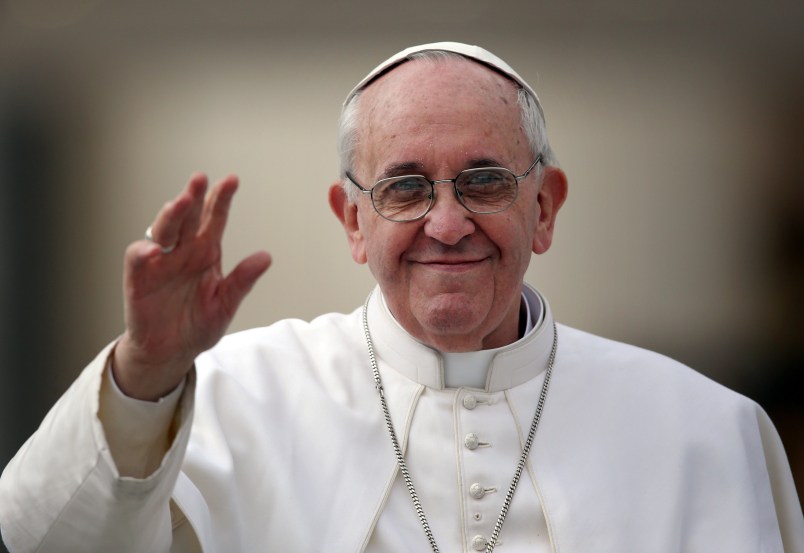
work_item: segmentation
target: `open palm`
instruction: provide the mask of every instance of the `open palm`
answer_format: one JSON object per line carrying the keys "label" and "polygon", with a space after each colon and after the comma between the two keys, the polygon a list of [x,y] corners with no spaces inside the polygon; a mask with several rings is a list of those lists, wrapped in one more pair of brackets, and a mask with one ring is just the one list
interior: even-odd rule
{"label": "open palm", "polygon": [[[207,177],[199,174],[192,178],[183,192],[173,201],[165,204],[152,225],[153,241],[141,240],[130,245],[126,251],[124,262],[124,293],[126,330],[115,349],[113,364],[115,379],[125,393],[135,398],[155,400],[177,386],[192,367],[196,356],[214,345],[224,334],[242,300],[270,264],[270,256],[265,252],[258,252],[244,259],[226,276],[221,269],[221,241],[232,199],[238,185],[237,178],[230,176],[215,185],[207,196]],[[175,246],[167,253],[162,246]]]}

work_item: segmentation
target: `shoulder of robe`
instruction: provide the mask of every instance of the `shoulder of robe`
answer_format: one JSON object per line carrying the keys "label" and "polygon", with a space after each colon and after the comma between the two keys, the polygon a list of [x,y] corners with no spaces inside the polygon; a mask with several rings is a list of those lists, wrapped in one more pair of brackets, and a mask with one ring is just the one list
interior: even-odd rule
{"label": "shoulder of robe", "polygon": [[339,379],[343,380],[355,366],[356,361],[368,363],[359,310],[349,314],[329,313],[308,321],[296,319],[285,319],[265,327],[255,328],[230,334],[224,337],[215,347],[199,356],[196,361],[199,388],[203,389],[211,383],[234,382],[243,387],[280,385],[285,386],[289,381],[300,383],[306,380],[329,386]]}
{"label": "shoulder of robe", "polygon": [[576,380],[582,380],[593,386],[600,386],[601,391],[608,388],[617,389],[622,393],[637,393],[649,399],[679,401],[688,407],[702,402],[710,406],[717,405],[723,408],[755,411],[757,407],[755,402],[717,382],[686,365],[665,355],[636,346],[597,336],[583,331],[559,325],[559,354],[556,361],[559,369],[576,374]]}

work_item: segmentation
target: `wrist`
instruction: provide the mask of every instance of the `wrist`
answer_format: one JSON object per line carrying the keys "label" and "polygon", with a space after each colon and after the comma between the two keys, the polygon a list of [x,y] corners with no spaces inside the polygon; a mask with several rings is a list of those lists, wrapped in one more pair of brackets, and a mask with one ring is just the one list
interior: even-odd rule
{"label": "wrist", "polygon": [[111,373],[115,383],[121,392],[127,396],[135,399],[147,401],[157,401],[161,398],[168,395],[184,382],[186,376],[193,366],[193,359],[178,359],[166,361],[149,359],[148,356],[141,355],[124,335],[115,347],[111,359]]}

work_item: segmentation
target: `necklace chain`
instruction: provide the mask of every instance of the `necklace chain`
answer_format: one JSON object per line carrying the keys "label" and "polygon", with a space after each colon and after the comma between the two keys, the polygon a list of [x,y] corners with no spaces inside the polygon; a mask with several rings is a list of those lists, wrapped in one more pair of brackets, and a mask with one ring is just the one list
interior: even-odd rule
{"label": "necklace chain", "polygon": [[[374,352],[373,344],[369,330],[367,313],[371,293],[363,306],[362,320],[370,362],[383,413],[398,465],[421,525],[434,553],[439,553],[439,550],[415,489],[393,426],[382,382]],[[526,462],[542,412],[548,390],[557,349],[557,329],[554,321],[553,326],[553,341],[542,387],[532,423],[512,480],[491,536],[486,545],[485,553],[492,553],[497,541]]]}

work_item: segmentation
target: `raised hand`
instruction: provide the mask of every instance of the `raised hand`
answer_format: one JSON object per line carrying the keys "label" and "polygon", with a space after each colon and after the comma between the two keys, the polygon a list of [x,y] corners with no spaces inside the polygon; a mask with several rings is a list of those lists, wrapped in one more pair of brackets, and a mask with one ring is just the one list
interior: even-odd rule
{"label": "raised hand", "polygon": [[132,243],[126,250],[124,261],[124,290],[126,330],[115,348],[113,362],[115,380],[123,392],[138,399],[155,400],[174,389],[191,369],[196,356],[214,345],[224,334],[242,300],[257,280],[269,267],[271,260],[268,252],[258,252],[242,260],[226,277],[221,271],[221,241],[232,199],[238,185],[237,177],[230,176],[215,185],[207,196],[207,178],[200,174],[192,177],[186,188],[177,198],[163,207],[150,228],[152,241],[142,240]]}

